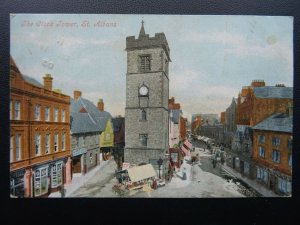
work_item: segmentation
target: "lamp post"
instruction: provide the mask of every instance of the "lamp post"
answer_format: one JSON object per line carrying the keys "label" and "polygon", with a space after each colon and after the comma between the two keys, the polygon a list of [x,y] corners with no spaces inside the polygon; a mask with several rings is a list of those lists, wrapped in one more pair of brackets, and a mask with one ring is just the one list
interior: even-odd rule
{"label": "lamp post", "polygon": [[162,160],[161,156],[157,162],[159,167],[159,180],[161,178],[160,173],[160,169],[163,162],[163,158]]}

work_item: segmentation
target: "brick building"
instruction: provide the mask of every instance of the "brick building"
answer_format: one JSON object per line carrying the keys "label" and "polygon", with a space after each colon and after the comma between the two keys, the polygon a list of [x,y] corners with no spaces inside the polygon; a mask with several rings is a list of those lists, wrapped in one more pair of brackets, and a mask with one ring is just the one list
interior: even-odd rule
{"label": "brick building", "polygon": [[236,124],[253,126],[260,122],[275,112],[284,112],[286,105],[290,104],[292,103],[293,89],[292,87],[286,87],[281,84],[274,86],[265,86],[265,82],[261,80],[253,80],[250,86],[243,87],[241,91],[238,96],[236,108]]}
{"label": "brick building", "polygon": [[57,190],[63,187],[63,184],[71,182],[70,136],[69,109],[70,101],[70,97],[52,90],[52,82],[53,78],[48,73],[43,77],[44,81],[43,85],[34,79],[24,75],[20,72],[13,59],[10,57],[10,179],[11,195],[21,197],[44,197]]}
{"label": "brick building", "polygon": [[284,113],[276,113],[259,123],[253,127],[253,146],[252,157],[255,167],[255,177],[256,181],[264,185],[278,194],[287,195],[291,194],[292,172],[292,147],[293,133],[292,135],[293,121],[291,111]]}

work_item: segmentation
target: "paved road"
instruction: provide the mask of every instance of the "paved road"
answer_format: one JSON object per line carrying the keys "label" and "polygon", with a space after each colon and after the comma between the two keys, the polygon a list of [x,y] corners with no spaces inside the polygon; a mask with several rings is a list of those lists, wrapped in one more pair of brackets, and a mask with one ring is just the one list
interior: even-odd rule
{"label": "paved road", "polygon": [[94,197],[105,198],[109,197],[110,198],[119,197],[112,189],[113,185],[118,182],[117,181],[114,176],[114,173],[116,168],[116,164],[113,159],[109,160],[106,165],[101,168],[101,170],[97,171],[94,176],[90,179],[82,186],[71,194],[69,197]]}
{"label": "paved road", "polygon": [[[183,180],[176,176],[172,178],[172,181],[165,186],[149,192],[147,192],[140,190],[134,192],[130,195],[122,196],[129,198],[146,198],[150,197],[155,198],[196,198],[219,197],[245,197],[238,191],[238,187],[236,184],[228,182],[216,174],[221,168],[213,168],[209,158],[210,154],[204,152],[197,150],[200,155],[200,162],[193,165],[189,163],[189,160],[185,160],[183,166],[186,167],[188,180]],[[112,186],[117,183],[117,181],[114,176],[114,172],[116,167],[115,161],[111,160],[100,170],[95,173],[95,175],[82,186],[68,197],[88,197],[111,198],[117,198],[121,197],[113,191]]]}

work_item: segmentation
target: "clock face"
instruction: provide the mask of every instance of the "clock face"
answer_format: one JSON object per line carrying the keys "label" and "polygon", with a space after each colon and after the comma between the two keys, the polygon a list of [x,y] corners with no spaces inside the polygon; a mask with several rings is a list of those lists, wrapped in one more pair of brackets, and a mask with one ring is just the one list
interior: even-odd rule
{"label": "clock face", "polygon": [[139,90],[140,95],[147,95],[148,93],[148,88],[146,86],[142,86]]}

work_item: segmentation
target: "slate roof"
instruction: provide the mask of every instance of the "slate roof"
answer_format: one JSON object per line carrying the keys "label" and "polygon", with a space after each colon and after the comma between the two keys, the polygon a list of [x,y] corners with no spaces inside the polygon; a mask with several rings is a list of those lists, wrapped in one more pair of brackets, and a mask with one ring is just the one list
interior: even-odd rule
{"label": "slate roof", "polygon": [[32,84],[32,85],[42,88],[44,88],[44,86],[39,82],[33,78],[26,75],[24,75],[22,74],[23,79],[28,83]]}
{"label": "slate roof", "polygon": [[292,133],[293,125],[293,117],[286,116],[285,114],[280,113],[276,113],[271,116],[254,126],[253,129],[260,130],[275,131],[279,132],[283,132]]}
{"label": "slate roof", "polygon": [[179,123],[180,115],[182,112],[182,110],[178,109],[171,109],[170,112],[171,112],[170,119],[173,123],[177,124]]}
{"label": "slate roof", "polygon": [[99,132],[100,132],[100,130],[96,123],[93,122],[88,114],[89,113],[81,113],[71,112],[70,114],[70,118],[71,130],[72,134],[79,133]]}
{"label": "slate roof", "polygon": [[113,127],[114,132],[116,132],[120,131],[121,128],[123,123],[124,123],[124,117],[117,117],[112,119]]}
{"label": "slate roof", "polygon": [[263,87],[254,87],[253,90],[254,94],[256,97],[257,98],[283,98],[292,99],[293,97],[293,88],[291,87],[281,87],[269,86],[265,86]]}
{"label": "slate roof", "polygon": [[[71,97],[70,104],[70,114],[74,116],[73,121],[74,123],[74,119],[77,119],[81,121],[77,122],[76,122],[72,131],[72,125],[71,128],[71,132],[74,133],[89,132],[93,132],[97,131],[101,132],[105,130],[105,127],[108,120],[112,119],[111,114],[105,111],[101,112],[100,112],[96,106],[90,101],[81,97],[80,97],[76,100],[72,99]],[[88,124],[93,124],[97,127],[96,131],[93,125],[91,125],[90,131],[82,131],[86,129],[87,128],[78,127],[79,126],[86,122]],[[87,113],[79,113],[79,111],[82,107],[86,109]],[[89,126],[84,126],[85,127],[89,128],[87,127]],[[89,122],[86,121],[89,120]],[[79,115],[84,115],[82,116]]]}

